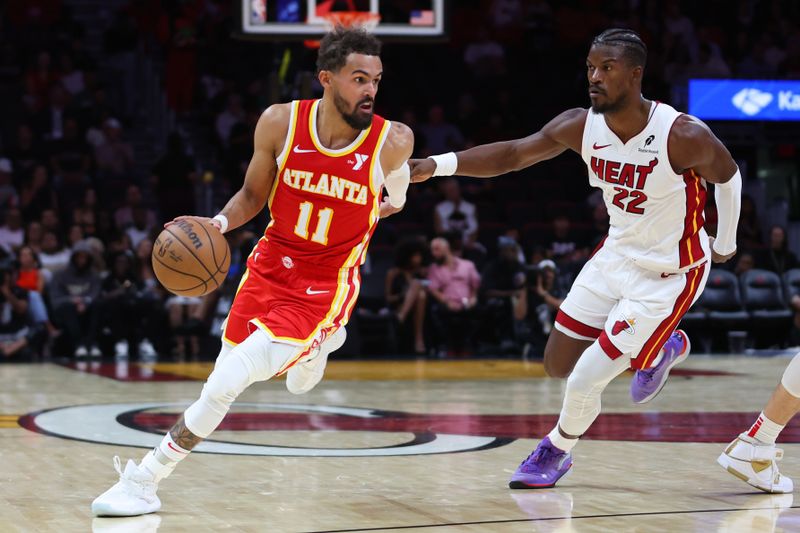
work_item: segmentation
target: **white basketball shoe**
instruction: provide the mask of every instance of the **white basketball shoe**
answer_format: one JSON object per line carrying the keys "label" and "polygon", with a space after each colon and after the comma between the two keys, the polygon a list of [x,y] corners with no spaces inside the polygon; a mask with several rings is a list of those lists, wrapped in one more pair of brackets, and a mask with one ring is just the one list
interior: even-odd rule
{"label": "white basketball shoe", "polygon": [[764,444],[744,435],[739,435],[725,450],[718,458],[717,462],[730,473],[752,486],[769,493],[789,493],[793,491],[793,483],[791,479],[779,473],[777,463],[783,456],[783,450],[778,448],[773,444]]}
{"label": "white basketball shoe", "polygon": [[324,374],[329,354],[339,349],[345,342],[347,335],[346,331],[344,327],[340,327],[330,337],[320,344],[317,350],[318,353],[299,363],[290,368],[287,373],[286,386],[289,391],[294,394],[303,394],[308,392],[314,388],[321,380]]}
{"label": "white basketball shoe", "polygon": [[133,460],[129,460],[124,471],[122,471],[119,456],[114,456],[114,466],[119,475],[119,481],[93,501],[91,507],[94,516],[136,516],[158,511],[161,507],[161,502],[156,493],[158,486],[152,474],[148,471],[136,465]]}

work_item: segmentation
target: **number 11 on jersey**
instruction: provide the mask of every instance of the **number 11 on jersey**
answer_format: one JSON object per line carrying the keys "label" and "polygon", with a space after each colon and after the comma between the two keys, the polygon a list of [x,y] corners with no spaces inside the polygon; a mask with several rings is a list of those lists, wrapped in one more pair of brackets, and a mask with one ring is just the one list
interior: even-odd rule
{"label": "number 11 on jersey", "polygon": [[[311,236],[310,240],[323,245],[327,245],[328,239],[328,234],[333,214],[333,209],[329,208],[325,208],[318,211],[316,228]],[[310,202],[304,202],[300,204],[300,211],[294,232],[298,236],[307,240],[309,239],[309,226],[312,212],[315,206]]]}

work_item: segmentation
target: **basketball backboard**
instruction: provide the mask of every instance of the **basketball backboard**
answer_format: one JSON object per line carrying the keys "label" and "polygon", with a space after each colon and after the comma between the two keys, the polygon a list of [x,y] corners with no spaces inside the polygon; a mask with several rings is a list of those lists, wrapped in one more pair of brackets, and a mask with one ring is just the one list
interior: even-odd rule
{"label": "basketball backboard", "polygon": [[414,40],[439,39],[446,35],[446,0],[241,0],[241,31],[245,36],[255,38],[289,38],[308,39],[319,38],[330,28],[329,13],[343,11],[369,13],[375,18],[379,18],[373,32],[383,38],[410,39]]}

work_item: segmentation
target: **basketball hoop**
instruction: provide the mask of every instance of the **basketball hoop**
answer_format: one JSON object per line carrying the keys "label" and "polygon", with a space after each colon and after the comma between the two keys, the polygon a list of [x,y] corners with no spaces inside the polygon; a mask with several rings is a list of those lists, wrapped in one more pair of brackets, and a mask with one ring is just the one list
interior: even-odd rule
{"label": "basketball hoop", "polygon": [[[338,27],[350,28],[351,27],[361,27],[371,33],[381,20],[380,14],[366,11],[337,11],[331,12],[319,16],[325,20],[326,31],[330,31]],[[319,40],[308,40],[303,43],[309,48],[317,48],[321,45]]]}

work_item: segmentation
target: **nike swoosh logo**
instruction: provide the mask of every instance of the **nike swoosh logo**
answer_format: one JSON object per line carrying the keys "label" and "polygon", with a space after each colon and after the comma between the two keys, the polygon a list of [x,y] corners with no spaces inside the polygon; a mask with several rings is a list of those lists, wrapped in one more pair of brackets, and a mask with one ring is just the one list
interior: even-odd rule
{"label": "nike swoosh logo", "polygon": [[611,144],[603,145],[597,145],[596,141],[593,145],[593,149],[597,150],[605,148],[611,146]]}
{"label": "nike swoosh logo", "polygon": [[185,454],[189,453],[184,451],[179,450],[174,446],[173,446],[171,442],[169,442],[167,443],[169,448],[178,453]]}
{"label": "nike swoosh logo", "polygon": [[316,150],[310,149],[301,149],[299,145],[299,144],[294,147],[293,152],[298,154],[303,153],[311,153],[316,152]]}
{"label": "nike swoosh logo", "polygon": [[667,278],[671,276],[675,275],[677,274],[671,273],[661,273],[661,278]]}
{"label": "nike swoosh logo", "polygon": [[331,291],[327,290],[321,291],[316,290],[312,290],[309,286],[306,290],[306,294],[309,295],[315,295],[328,293]]}

